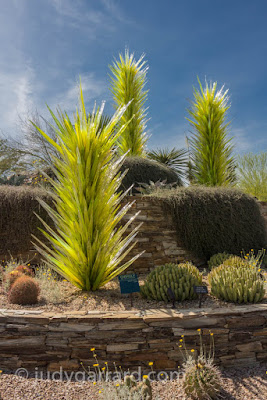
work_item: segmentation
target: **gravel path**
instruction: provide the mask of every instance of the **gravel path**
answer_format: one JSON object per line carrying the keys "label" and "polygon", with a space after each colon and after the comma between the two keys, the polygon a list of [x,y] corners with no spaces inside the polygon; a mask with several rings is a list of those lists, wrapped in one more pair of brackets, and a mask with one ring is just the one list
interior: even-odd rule
{"label": "gravel path", "polygon": [[[26,379],[12,375],[4,374],[1,378],[0,392],[3,400],[49,400],[53,399],[60,400],[100,400],[99,391],[100,387],[87,382],[53,382],[45,380]],[[232,400],[267,400],[267,383],[266,366],[254,368],[230,369],[223,371],[223,391],[221,395],[221,399]],[[175,381],[171,382],[160,382],[153,383],[153,395],[159,395],[161,400],[186,400],[180,382]]]}

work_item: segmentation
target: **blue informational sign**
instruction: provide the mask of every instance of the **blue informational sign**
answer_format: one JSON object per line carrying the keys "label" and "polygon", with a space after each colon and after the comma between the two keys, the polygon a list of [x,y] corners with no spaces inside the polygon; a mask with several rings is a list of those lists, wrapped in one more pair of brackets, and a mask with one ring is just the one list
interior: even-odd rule
{"label": "blue informational sign", "polygon": [[129,294],[137,292],[140,292],[140,288],[137,274],[133,273],[134,274],[127,274],[118,276],[119,281],[120,285],[121,294]]}

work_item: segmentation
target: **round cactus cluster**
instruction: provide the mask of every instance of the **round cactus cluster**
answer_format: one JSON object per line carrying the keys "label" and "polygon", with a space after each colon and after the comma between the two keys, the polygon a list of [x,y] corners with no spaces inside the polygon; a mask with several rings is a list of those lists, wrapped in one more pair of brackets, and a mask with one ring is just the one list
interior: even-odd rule
{"label": "round cactus cluster", "polygon": [[211,294],[222,300],[238,303],[256,303],[262,300],[265,294],[264,281],[258,269],[252,266],[247,262],[237,257],[233,257],[218,267],[213,269],[207,277],[211,287]]}
{"label": "round cactus cluster", "polygon": [[9,288],[14,284],[17,279],[23,276],[23,273],[19,271],[15,270],[14,270],[10,272],[3,278],[7,281],[7,283]]}
{"label": "round cactus cluster", "polygon": [[190,263],[184,263],[182,264],[168,264],[157,267],[148,275],[145,284],[141,288],[141,293],[145,298],[163,301],[169,301],[168,289],[171,288],[177,302],[196,298],[193,287],[196,285],[201,285],[202,281],[202,275],[196,267]]}
{"label": "round cactus cluster", "polygon": [[233,255],[225,252],[221,253],[218,253],[213,255],[208,262],[208,266],[210,270],[211,269],[217,267],[222,264],[227,260],[232,257],[233,257]]}
{"label": "round cactus cluster", "polygon": [[187,361],[184,365],[184,372],[183,387],[187,397],[196,400],[201,400],[216,399],[221,389],[221,376],[219,371],[217,367],[213,364],[212,360],[200,359],[193,361],[195,360]]}
{"label": "round cactus cluster", "polygon": [[9,302],[13,304],[26,305],[37,304],[40,290],[38,283],[35,279],[25,275],[21,275],[23,276],[18,277],[12,285],[10,289],[8,294],[8,298]]}

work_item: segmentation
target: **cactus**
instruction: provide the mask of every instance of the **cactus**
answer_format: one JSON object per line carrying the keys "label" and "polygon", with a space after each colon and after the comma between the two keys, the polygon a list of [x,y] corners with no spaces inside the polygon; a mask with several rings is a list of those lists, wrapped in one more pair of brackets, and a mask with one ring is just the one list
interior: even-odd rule
{"label": "cactus", "polygon": [[15,269],[14,271],[18,271],[25,275],[32,277],[33,275],[33,270],[27,266],[23,265],[18,265]]}
{"label": "cactus", "polygon": [[124,382],[119,386],[126,386],[129,390],[129,395],[128,400],[132,400],[137,397],[138,394],[142,400],[152,400],[152,390],[150,382],[148,378],[144,377],[142,382],[137,383],[133,375],[130,376],[128,375],[124,378]]}
{"label": "cactus", "polygon": [[7,287],[10,288],[14,284],[17,279],[23,276],[22,272],[17,270],[14,270],[8,273],[9,274],[4,275],[4,281],[7,282]]}
{"label": "cactus", "polygon": [[217,367],[213,363],[211,359],[200,358],[196,361],[192,360],[188,360],[184,365],[184,377],[183,384],[184,390],[188,398],[197,400],[216,399],[221,389],[221,378],[220,373]]}
{"label": "cactus", "polygon": [[24,275],[16,279],[16,280],[11,287],[8,294],[8,298],[9,302],[13,304],[26,305],[36,304],[38,302],[38,298],[40,291],[39,285],[37,281],[29,276]]}
{"label": "cactus", "polygon": [[262,300],[265,294],[264,281],[260,273],[261,270],[254,267],[248,263],[248,262],[237,257],[233,257],[227,260],[220,266],[211,271],[208,276],[208,280],[211,286],[211,294],[222,300],[238,303],[256,303]]}
{"label": "cactus", "polygon": [[208,266],[210,270],[215,267],[219,266],[220,265],[225,261],[234,256],[225,252],[221,253],[218,253],[212,256],[208,262]]}
{"label": "cactus", "polygon": [[175,301],[182,301],[188,299],[192,299],[196,298],[193,288],[194,285],[200,285],[202,282],[202,275],[196,267],[190,263],[177,264],[167,264],[155,268],[147,277],[145,284],[140,289],[143,296],[147,298],[166,302],[169,300],[168,293],[168,288],[171,288],[175,296]]}

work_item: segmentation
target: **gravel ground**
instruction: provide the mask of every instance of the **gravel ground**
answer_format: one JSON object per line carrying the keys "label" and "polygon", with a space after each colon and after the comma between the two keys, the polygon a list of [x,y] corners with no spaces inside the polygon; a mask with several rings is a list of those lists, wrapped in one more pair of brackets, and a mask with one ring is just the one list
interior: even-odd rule
{"label": "gravel ground", "polygon": [[[60,400],[99,400],[104,398],[99,394],[100,386],[87,382],[54,382],[47,380],[27,379],[8,374],[4,374],[1,378],[0,392],[3,400],[38,400],[49,400],[53,399]],[[221,394],[221,399],[232,400],[267,400],[267,383],[266,366],[254,368],[230,369],[222,371],[223,381],[223,390]],[[166,382],[156,382],[152,384],[154,396],[158,395],[161,400],[185,400],[186,398],[183,392],[181,381],[176,381]]]}
{"label": "gravel ground", "polygon": [[[133,308],[131,308],[131,302],[129,296],[120,294],[119,285],[116,281],[109,282],[104,288],[94,292],[83,292],[77,289],[68,282],[58,281],[51,282],[47,281],[44,285],[43,294],[38,304],[30,306],[21,306],[9,303],[4,289],[0,290],[0,308],[4,309],[21,310],[19,309],[40,310],[58,313],[58,312],[89,311],[105,311],[144,310],[171,307],[170,303],[154,301],[144,299],[137,293],[133,295]],[[202,307],[214,308],[227,307],[232,307],[234,304],[221,301],[209,295],[203,299]],[[199,300],[194,300],[176,303],[176,309],[182,309],[197,308],[199,304]],[[266,296],[263,302],[267,302],[267,289]],[[56,301],[53,297],[56,292]],[[139,284],[142,284],[142,279]]]}

